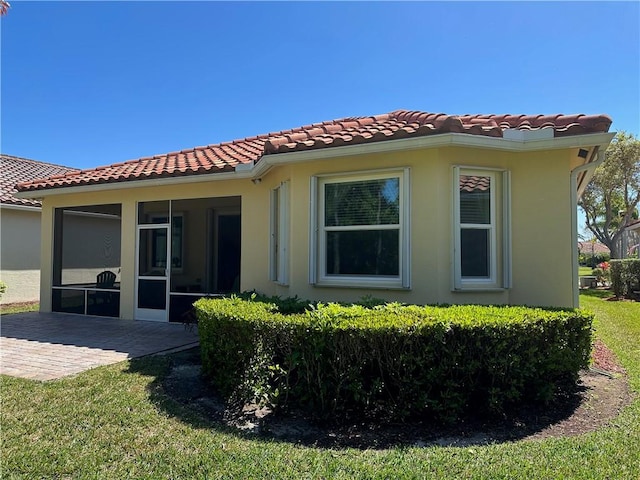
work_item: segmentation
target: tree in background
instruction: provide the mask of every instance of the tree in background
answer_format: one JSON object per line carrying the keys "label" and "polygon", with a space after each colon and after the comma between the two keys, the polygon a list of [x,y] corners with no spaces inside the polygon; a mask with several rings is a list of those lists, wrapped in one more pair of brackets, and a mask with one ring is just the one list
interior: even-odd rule
{"label": "tree in background", "polygon": [[638,217],[637,207],[640,202],[640,142],[635,135],[621,131],[615,137],[606,152],[606,159],[596,170],[579,203],[586,216],[586,226],[593,234],[596,239],[608,247],[611,252],[611,258],[621,258],[622,254],[621,247],[625,226]]}

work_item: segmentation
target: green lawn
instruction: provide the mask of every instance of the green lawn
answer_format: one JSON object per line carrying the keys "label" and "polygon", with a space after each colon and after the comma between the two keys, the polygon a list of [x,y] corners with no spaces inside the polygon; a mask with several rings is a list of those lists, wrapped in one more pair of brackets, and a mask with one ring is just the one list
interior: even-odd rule
{"label": "green lawn", "polygon": [[[386,450],[320,449],[280,442],[245,438],[199,416],[158,394],[156,380],[166,373],[168,358],[154,357],[96,369],[72,378],[44,383],[1,376],[1,478],[173,478],[288,478],[350,478],[605,479],[640,479],[640,399],[636,399],[608,428],[574,438],[527,441],[468,447],[400,447]],[[597,335],[615,351],[628,371],[633,389],[640,392],[640,304],[625,302],[609,302],[583,295],[581,305],[597,313]]]}
{"label": "green lawn", "polygon": [[579,266],[579,276],[588,276],[592,275],[593,269],[592,267]]}

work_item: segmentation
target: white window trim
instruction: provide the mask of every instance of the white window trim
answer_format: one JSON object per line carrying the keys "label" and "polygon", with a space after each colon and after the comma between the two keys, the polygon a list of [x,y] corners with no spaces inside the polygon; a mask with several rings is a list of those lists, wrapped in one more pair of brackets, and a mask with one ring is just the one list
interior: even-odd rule
{"label": "white window trim", "polygon": [[503,256],[502,263],[502,288],[509,289],[512,287],[512,258],[511,235],[511,172],[505,169],[502,173],[502,226],[502,252]]}
{"label": "white window trim", "polygon": [[[173,250],[173,219],[180,216],[182,225],[180,234],[181,240],[180,258],[182,263],[182,267],[175,267],[171,266],[171,273],[179,274],[184,272],[185,250],[184,251],[185,238],[185,216],[183,212],[172,212],[169,218],[172,220],[168,223],[164,222],[158,224],[166,224],[170,225],[169,233],[170,237],[166,240],[170,243],[170,251],[171,255],[168,259],[169,263],[172,264]],[[167,218],[167,215],[159,214],[151,214],[150,217],[154,225],[153,220],[163,219]],[[170,210],[172,209],[172,201],[170,201]]]}
{"label": "white window trim", "polygon": [[289,181],[285,181],[271,191],[270,216],[270,263],[269,267],[270,275],[270,280],[284,286],[289,285],[289,226],[290,210]]}
{"label": "white window trim", "polygon": [[[510,172],[502,169],[481,167],[453,166],[453,236],[454,240],[453,251],[453,281],[452,290],[457,291],[471,290],[498,291],[511,288],[511,207]],[[474,224],[460,224],[460,207],[459,180],[461,175],[474,175],[489,176],[492,184],[490,201],[491,223],[486,227]],[[461,272],[461,228],[485,228],[490,229],[489,239],[490,243],[489,252],[490,258],[488,278],[463,278]],[[496,195],[498,186],[497,178],[501,179],[500,186],[502,197],[500,213],[497,209]],[[501,215],[501,248],[498,250],[498,232],[497,215]],[[499,276],[498,267],[498,258],[501,258],[502,270]]]}
{"label": "white window trim", "polygon": [[[410,168],[406,167],[401,169],[386,169],[312,176],[310,186],[310,244],[309,267],[309,283],[317,286],[363,288],[410,289],[411,270],[410,245],[410,222],[411,216],[410,203]],[[399,274],[395,276],[365,276],[329,275],[325,274],[326,262],[326,250],[324,232],[336,229],[332,227],[324,227],[324,210],[323,185],[330,183],[348,182],[395,177],[399,179],[399,189],[400,211],[398,226],[376,225],[374,229],[399,229]],[[360,230],[363,226],[340,227],[339,230]]]}

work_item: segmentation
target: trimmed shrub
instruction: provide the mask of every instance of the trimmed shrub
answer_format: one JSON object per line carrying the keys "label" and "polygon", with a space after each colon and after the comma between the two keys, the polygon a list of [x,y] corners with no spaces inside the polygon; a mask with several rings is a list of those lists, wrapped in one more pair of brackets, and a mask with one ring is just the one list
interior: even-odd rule
{"label": "trimmed shrub", "polygon": [[640,259],[624,259],[622,260],[611,260],[611,286],[616,297],[624,297],[632,294],[634,289],[640,289]]}
{"label": "trimmed shrub", "polygon": [[595,268],[597,264],[604,262],[609,262],[611,259],[610,254],[606,253],[597,253],[592,256],[587,247],[587,250],[579,253],[579,265],[585,266],[589,266]]}
{"label": "trimmed shrub", "polygon": [[233,298],[203,299],[196,301],[203,366],[204,371],[223,395],[238,408],[247,403],[257,402],[286,410],[301,410],[318,420],[370,418],[397,421],[410,415],[446,421],[451,421],[471,412],[495,414],[524,401],[548,401],[561,386],[575,383],[579,370],[587,366],[591,347],[591,314],[585,311],[514,307],[472,306],[405,306],[393,303],[369,308],[362,305],[319,304],[304,313],[282,315],[273,304]]}

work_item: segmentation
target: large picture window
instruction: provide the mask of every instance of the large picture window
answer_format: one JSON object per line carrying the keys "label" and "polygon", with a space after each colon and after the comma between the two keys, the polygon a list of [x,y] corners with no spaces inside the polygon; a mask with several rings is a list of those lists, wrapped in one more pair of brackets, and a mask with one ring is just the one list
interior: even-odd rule
{"label": "large picture window", "polygon": [[508,173],[496,170],[470,169],[456,167],[454,171],[455,239],[454,280],[456,289],[475,288],[509,288],[509,264]]}
{"label": "large picture window", "polygon": [[318,230],[317,275],[317,283],[355,286],[408,287],[408,203],[406,199],[408,183],[408,171],[384,172],[341,177],[320,177],[317,181],[317,218]]}

